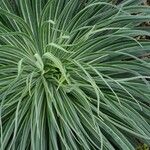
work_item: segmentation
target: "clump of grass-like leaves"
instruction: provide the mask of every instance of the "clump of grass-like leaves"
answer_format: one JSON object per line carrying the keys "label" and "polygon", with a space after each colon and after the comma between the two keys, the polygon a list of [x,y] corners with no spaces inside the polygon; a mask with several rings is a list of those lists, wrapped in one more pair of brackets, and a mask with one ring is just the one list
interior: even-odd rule
{"label": "clump of grass-like leaves", "polygon": [[0,0],[0,149],[3,150],[102,150],[134,150],[140,141],[140,143],[150,144],[150,60],[144,56],[150,53],[150,41],[142,39],[139,40],[139,36],[150,36],[149,28],[144,27],[140,27],[140,24],[150,20],[150,8],[141,5],[141,0],[124,0],[119,5],[114,5],[111,0],[16,0],[12,1],[8,0]]}

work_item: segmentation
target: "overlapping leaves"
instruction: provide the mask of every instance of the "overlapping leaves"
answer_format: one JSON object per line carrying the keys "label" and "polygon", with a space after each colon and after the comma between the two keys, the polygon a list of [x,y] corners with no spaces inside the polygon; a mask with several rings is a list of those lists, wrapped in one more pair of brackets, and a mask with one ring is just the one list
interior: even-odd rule
{"label": "overlapping leaves", "polygon": [[16,0],[10,3],[10,0],[1,0],[0,3],[0,144],[1,150],[24,150],[28,149],[37,150],[95,150],[104,149],[113,150],[117,149],[130,150],[135,149],[138,142],[150,144],[150,62],[148,58],[145,59],[141,56],[146,55],[150,52],[150,42],[147,40],[138,40],[138,36],[150,36],[149,28],[141,28],[139,24],[150,20],[150,8],[140,5],[141,1],[133,0],[125,0],[117,6],[113,4],[111,0],[89,0],[85,1],[77,0]]}

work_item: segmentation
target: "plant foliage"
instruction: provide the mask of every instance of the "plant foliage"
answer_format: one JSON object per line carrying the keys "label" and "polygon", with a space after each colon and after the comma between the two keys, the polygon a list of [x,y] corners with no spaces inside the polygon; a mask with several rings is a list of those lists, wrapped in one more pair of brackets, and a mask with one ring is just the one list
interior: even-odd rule
{"label": "plant foliage", "polygon": [[113,4],[111,0],[16,0],[12,1],[8,0],[0,0],[0,150],[7,150],[91,150],[134,150],[139,143],[150,144],[150,63],[149,58],[141,57],[150,53],[150,41],[138,38],[142,36],[150,36],[149,29],[139,25],[150,20],[150,10],[148,6],[141,6],[141,0],[125,0],[117,5]]}

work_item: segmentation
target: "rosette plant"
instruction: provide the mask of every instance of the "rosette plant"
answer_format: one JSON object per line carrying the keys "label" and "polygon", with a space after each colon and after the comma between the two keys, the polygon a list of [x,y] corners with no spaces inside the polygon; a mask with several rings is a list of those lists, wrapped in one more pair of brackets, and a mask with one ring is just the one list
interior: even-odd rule
{"label": "rosette plant", "polygon": [[141,0],[125,0],[118,4],[112,2],[112,0],[12,0],[0,0],[0,149],[3,150],[133,150],[141,143],[150,144],[150,60],[147,56],[150,51],[150,41],[142,37],[150,35],[149,29],[140,25],[150,20],[150,11],[149,7],[141,5]]}

